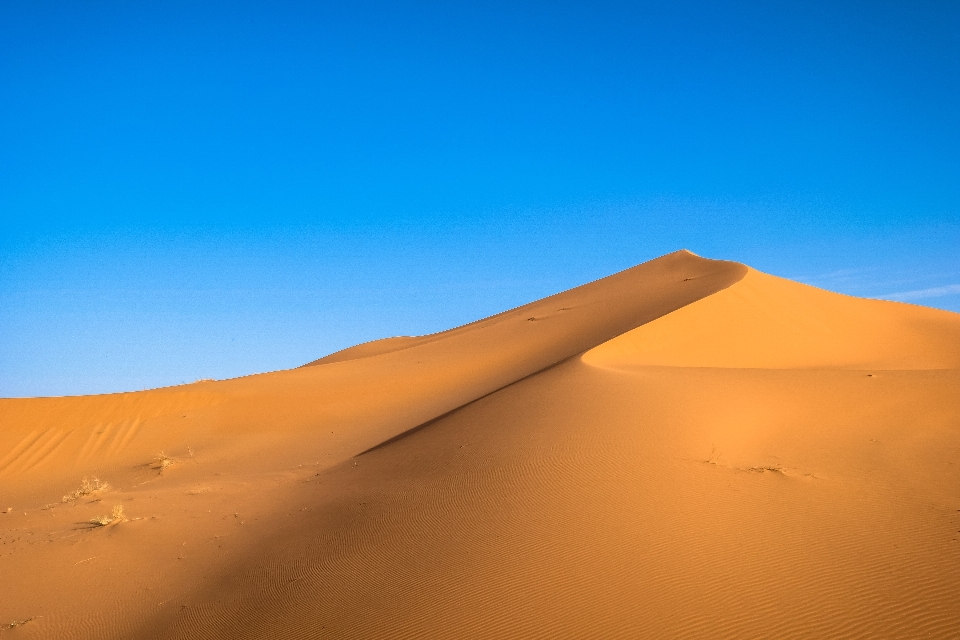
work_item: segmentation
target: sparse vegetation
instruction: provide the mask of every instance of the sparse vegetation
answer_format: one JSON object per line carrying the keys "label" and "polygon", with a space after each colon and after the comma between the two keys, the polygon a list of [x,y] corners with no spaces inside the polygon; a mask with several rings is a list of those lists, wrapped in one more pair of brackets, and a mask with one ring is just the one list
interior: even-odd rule
{"label": "sparse vegetation", "polygon": [[705,462],[709,464],[718,465],[720,460],[721,453],[717,451],[715,444],[712,448],[711,454],[709,458]]}
{"label": "sparse vegetation", "polygon": [[62,501],[64,503],[71,502],[85,496],[97,494],[103,492],[108,491],[110,487],[107,483],[103,482],[97,477],[93,477],[92,481],[85,477],[82,481],[79,488],[74,491],[63,496]]}
{"label": "sparse vegetation", "polygon": [[786,475],[785,470],[781,466],[777,465],[771,466],[765,466],[749,467],[742,470],[746,470],[745,471],[761,473],[768,472],[780,473]]}
{"label": "sparse vegetation", "polygon": [[166,469],[175,463],[175,460],[164,452],[160,451],[157,455],[152,466],[161,473]]}
{"label": "sparse vegetation", "polygon": [[94,518],[89,521],[96,526],[101,527],[125,521],[126,519],[122,505],[114,505],[111,515],[105,515]]}
{"label": "sparse vegetation", "polygon": [[26,624],[36,619],[36,616],[21,620],[14,620],[7,624],[0,627],[0,629],[12,629]]}
{"label": "sparse vegetation", "polygon": [[714,446],[708,459],[700,461],[704,463],[737,471],[759,473],[771,472],[781,474],[785,476],[788,475],[787,470],[779,464],[771,465],[749,466],[750,467],[740,466],[735,466],[728,464],[721,463],[721,453]]}

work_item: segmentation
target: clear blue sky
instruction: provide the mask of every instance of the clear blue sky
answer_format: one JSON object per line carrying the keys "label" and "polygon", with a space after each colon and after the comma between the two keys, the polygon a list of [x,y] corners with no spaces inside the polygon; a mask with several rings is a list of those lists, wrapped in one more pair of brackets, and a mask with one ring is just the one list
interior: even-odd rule
{"label": "clear blue sky", "polygon": [[78,394],[143,388],[292,367],[354,343],[386,336],[438,331],[574,286],[682,247],[845,293],[904,299],[960,312],[960,4],[955,2],[557,3],[494,3],[140,2],[7,0],[0,13],[0,396]]}

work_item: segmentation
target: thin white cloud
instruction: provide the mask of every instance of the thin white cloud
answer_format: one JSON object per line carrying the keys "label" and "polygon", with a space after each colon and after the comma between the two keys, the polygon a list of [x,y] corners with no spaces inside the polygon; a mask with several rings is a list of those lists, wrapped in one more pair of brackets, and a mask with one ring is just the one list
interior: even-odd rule
{"label": "thin white cloud", "polygon": [[899,301],[905,301],[945,296],[950,295],[960,294],[960,284],[953,284],[940,287],[893,293],[876,297],[880,298]]}

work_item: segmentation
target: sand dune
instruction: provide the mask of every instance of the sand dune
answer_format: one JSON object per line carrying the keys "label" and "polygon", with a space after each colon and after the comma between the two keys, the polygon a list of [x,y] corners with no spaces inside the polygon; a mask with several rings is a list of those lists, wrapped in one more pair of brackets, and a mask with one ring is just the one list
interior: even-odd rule
{"label": "sand dune", "polygon": [[[432,336],[391,338],[353,347],[293,370],[135,393],[85,397],[0,400],[0,511],[0,596],[0,621],[23,621],[0,634],[28,638],[310,638],[960,637],[960,315],[909,305],[852,298],[793,283],[737,265],[680,252],[502,314]],[[84,476],[110,483],[105,491],[77,492]],[[111,513],[122,505],[125,520],[97,526],[90,519]]]}

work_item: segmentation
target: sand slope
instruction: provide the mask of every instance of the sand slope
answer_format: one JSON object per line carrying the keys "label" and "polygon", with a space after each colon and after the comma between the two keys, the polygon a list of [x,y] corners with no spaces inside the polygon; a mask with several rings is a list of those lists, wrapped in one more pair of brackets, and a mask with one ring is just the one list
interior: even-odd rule
{"label": "sand slope", "polygon": [[[14,637],[114,638],[725,637],[958,637],[960,624],[960,316],[915,306],[854,299],[680,252],[536,303],[434,336],[390,339],[348,349],[296,370],[131,394],[91,397],[0,401],[0,499],[15,510],[0,516],[0,576],[0,620],[33,620],[0,633]],[[61,497],[95,472],[114,488],[63,503]],[[84,523],[122,504],[129,521],[98,528]],[[162,449],[173,463],[161,469],[155,454]]]}
{"label": "sand slope", "polygon": [[919,306],[844,296],[751,270],[734,286],[592,349],[585,357],[585,361],[598,366],[627,367],[651,365],[738,368],[946,369],[960,367],[960,325],[955,314]]}

